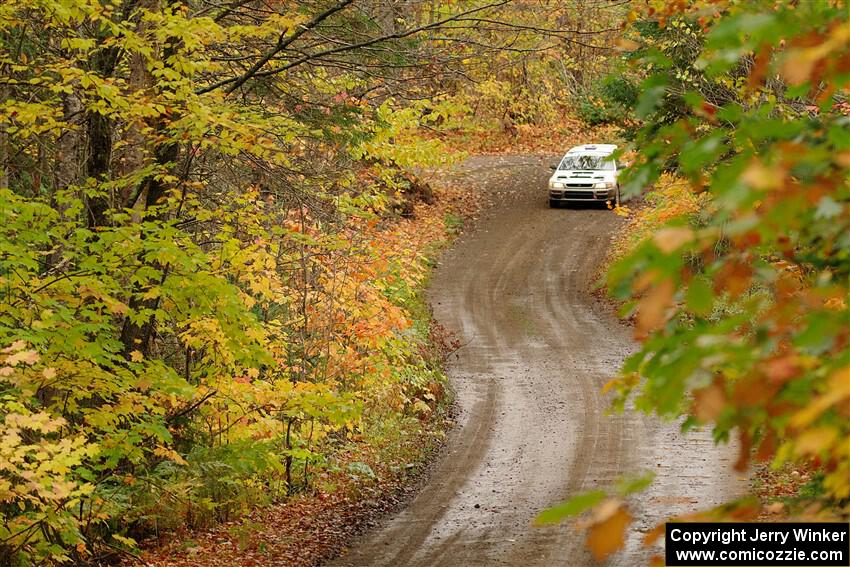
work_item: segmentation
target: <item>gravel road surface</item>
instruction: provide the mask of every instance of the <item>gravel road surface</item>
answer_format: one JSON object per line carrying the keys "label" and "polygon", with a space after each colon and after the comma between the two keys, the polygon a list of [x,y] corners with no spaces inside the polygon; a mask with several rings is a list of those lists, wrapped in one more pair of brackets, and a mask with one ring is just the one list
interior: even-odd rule
{"label": "gravel road surface", "polygon": [[743,489],[746,481],[731,472],[734,449],[714,447],[707,433],[681,438],[675,424],[661,424],[654,418],[632,414],[609,415],[601,386],[615,374],[624,357],[635,349],[630,330],[589,293],[610,240],[621,219],[605,208],[549,209],[545,190],[549,160],[538,157],[473,157],[454,173],[490,203],[472,228],[443,257],[429,293],[436,319],[457,335],[465,345],[453,356],[448,369],[460,409],[459,422],[429,480],[409,506],[367,534],[332,566],[345,567],[583,566],[596,564],[584,546],[583,535],[568,524],[540,528],[532,525],[536,513],[583,490],[608,485],[622,475],[650,470],[658,475],[652,488],[629,502],[635,519],[625,550],[607,561],[607,565],[638,566],[657,551],[640,546],[641,535],[667,516],[717,504]]}

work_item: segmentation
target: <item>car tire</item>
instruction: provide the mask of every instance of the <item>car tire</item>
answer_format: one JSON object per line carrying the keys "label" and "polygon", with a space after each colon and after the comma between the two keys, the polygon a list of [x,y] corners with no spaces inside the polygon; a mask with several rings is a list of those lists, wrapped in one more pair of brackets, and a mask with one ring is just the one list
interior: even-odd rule
{"label": "car tire", "polygon": [[549,207],[552,208],[557,208],[559,207],[559,203],[558,201],[553,199],[549,199]]}

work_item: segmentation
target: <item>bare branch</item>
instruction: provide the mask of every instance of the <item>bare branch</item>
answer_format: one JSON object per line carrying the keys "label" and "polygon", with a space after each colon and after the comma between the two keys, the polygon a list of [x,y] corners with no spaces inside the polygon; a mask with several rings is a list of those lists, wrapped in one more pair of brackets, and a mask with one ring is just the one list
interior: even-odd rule
{"label": "bare branch", "polygon": [[339,3],[314,17],[310,22],[299,27],[287,36],[285,31],[281,36],[275,47],[268,52],[251,66],[248,70],[239,77],[233,78],[225,82],[221,82],[196,91],[197,94],[202,94],[216,89],[227,84],[232,83],[226,90],[228,94],[233,92],[251,78],[270,60],[276,55],[285,49],[305,33],[318,25],[323,21],[332,15],[344,9],[355,1],[353,0],[341,0]]}
{"label": "bare branch", "polygon": [[[197,90],[196,94],[203,94],[232,83],[237,83],[225,89],[227,93],[231,93],[252,77],[264,77],[274,75],[286,71],[315,59],[335,54],[357,50],[395,39],[403,39],[427,31],[440,28],[446,24],[468,16],[508,4],[514,0],[501,0],[456,14],[434,22],[399,32],[388,34],[368,40],[327,49],[302,56],[276,68],[265,71],[258,70],[284,48],[293,42],[289,40],[283,48],[275,48],[253,65],[250,70],[241,76],[225,79],[207,87]],[[347,4],[353,0],[348,0]]]}

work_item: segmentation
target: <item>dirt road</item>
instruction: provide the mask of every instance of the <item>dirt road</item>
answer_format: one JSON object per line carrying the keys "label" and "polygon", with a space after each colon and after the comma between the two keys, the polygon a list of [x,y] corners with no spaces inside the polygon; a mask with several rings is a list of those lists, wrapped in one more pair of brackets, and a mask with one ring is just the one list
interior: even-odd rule
{"label": "dirt road", "polygon": [[539,511],[585,489],[607,485],[623,474],[652,470],[658,474],[654,487],[631,502],[636,525],[623,553],[609,561],[608,565],[638,565],[654,551],[641,548],[638,537],[667,515],[718,503],[742,486],[743,481],[731,475],[731,450],[716,450],[706,434],[683,441],[672,424],[660,425],[654,419],[632,415],[606,416],[607,401],[599,390],[634,346],[629,331],[589,294],[601,258],[620,218],[605,209],[547,209],[545,190],[548,160],[520,156],[516,158],[475,158],[466,163],[459,174],[492,202],[474,228],[443,258],[430,293],[436,319],[466,342],[448,368],[462,414],[445,453],[426,485],[410,505],[365,537],[333,565],[419,567],[594,565],[583,545],[583,536],[567,525],[539,528],[531,524]]}

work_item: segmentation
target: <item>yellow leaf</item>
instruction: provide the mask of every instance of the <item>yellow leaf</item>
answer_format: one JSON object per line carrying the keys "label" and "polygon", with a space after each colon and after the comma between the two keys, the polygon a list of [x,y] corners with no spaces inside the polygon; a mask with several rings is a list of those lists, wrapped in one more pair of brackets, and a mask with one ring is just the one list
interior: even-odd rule
{"label": "yellow leaf", "polygon": [[133,362],[141,362],[144,358],[142,353],[137,350],[135,350],[130,353],[130,357]]}
{"label": "yellow leaf", "polygon": [[108,310],[112,313],[118,315],[126,315],[129,309],[127,305],[122,302],[108,296],[104,296],[102,299]]}
{"label": "yellow leaf", "polygon": [[154,454],[161,457],[166,458],[181,465],[188,465],[187,461],[178,453],[172,449],[159,445],[154,450]]}
{"label": "yellow leaf", "polygon": [[19,351],[25,348],[26,342],[22,340],[15,340],[11,345],[7,347],[2,350],[3,353],[9,353]]}
{"label": "yellow leaf", "polygon": [[792,416],[790,423],[791,427],[800,428],[805,427],[809,425],[831,406],[845,399],[850,398],[850,367],[845,367],[838,370],[832,374],[828,382],[828,389],[824,394],[815,398],[806,406],[801,410]]}
{"label": "yellow leaf", "polygon": [[818,427],[806,431],[797,437],[794,445],[795,451],[799,456],[808,455],[816,455],[829,448],[833,445],[838,436],[837,429],[830,427]]}
{"label": "yellow leaf", "polygon": [[601,390],[603,394],[607,393],[619,385],[623,383],[622,379],[620,377],[616,377],[609,380],[604,384]]}
{"label": "yellow leaf", "polygon": [[24,364],[31,365],[38,361],[38,354],[32,350],[24,350],[10,355],[6,361],[6,364],[13,366],[18,364],[19,362],[23,362]]}

